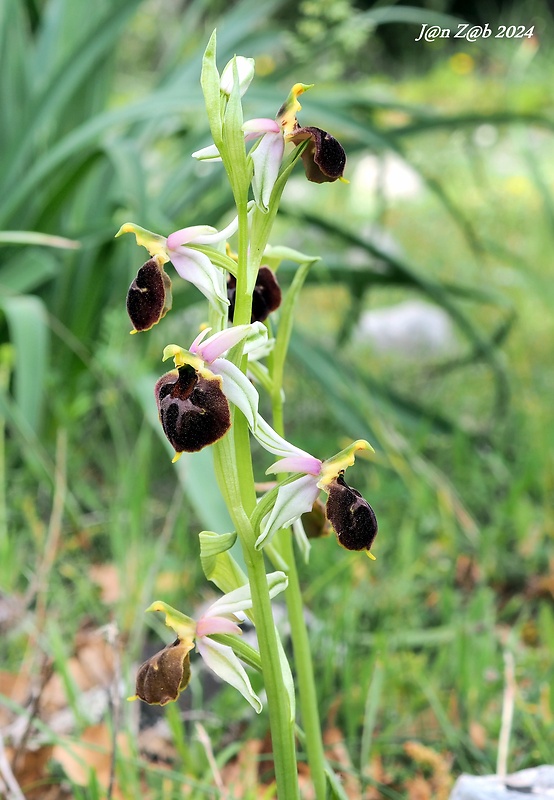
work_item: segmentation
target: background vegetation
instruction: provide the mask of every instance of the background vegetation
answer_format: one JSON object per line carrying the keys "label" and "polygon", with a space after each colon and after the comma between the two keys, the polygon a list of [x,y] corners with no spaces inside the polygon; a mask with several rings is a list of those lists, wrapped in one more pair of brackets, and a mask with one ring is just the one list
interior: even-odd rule
{"label": "background vegetation", "polygon": [[[552,369],[554,291],[549,260],[554,233],[551,15],[541,4],[509,8],[483,22],[534,25],[533,38],[412,42],[424,22],[456,27],[461,8],[353,5],[345,0],[219,4],[162,0],[87,3],[83,0],[5,0],[0,7],[0,90],[4,123],[0,128],[0,410],[4,418],[0,430],[0,723],[17,780],[28,798],[84,797],[269,797],[270,764],[263,758],[266,718],[252,718],[238,694],[210,683],[198,669],[182,706],[157,715],[117,699],[132,693],[135,664],[166,633],[142,613],[155,596],[191,612],[212,596],[198,563],[198,530],[228,528],[205,451],[173,466],[162,441],[151,394],[165,343],[188,341],[202,319],[201,295],[174,280],[174,310],[150,335],[131,337],[123,299],[142,258],[133,244],[112,237],[127,218],[164,232],[197,223],[219,224],[232,206],[220,172],[190,160],[189,153],[209,142],[198,78],[200,54],[216,24],[221,64],[235,53],[256,56],[258,77],[246,97],[246,116],[273,116],[294,81],[316,82],[303,104],[302,122],[331,130],[348,150],[350,185],[311,186],[299,176],[287,187],[279,241],[319,255],[298,309],[286,403],[288,430],[295,443],[324,457],[339,450],[345,438],[368,437],[378,451],[372,462],[358,463],[352,481],[374,505],[380,524],[375,564],[339,550],[333,538],[316,542],[303,576],[329,751],[350,797],[445,797],[456,774],[494,772],[498,756],[513,770],[550,761],[554,707],[550,680],[554,627]],[[444,311],[454,328],[448,348],[384,351],[357,326],[365,312],[418,298]],[[106,754],[119,731],[116,771]],[[280,273],[285,286],[293,273],[286,263]]]}

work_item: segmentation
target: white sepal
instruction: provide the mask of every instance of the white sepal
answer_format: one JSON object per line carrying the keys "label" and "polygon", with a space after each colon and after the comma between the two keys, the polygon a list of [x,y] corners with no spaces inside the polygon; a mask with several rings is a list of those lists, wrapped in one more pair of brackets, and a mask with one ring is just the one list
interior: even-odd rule
{"label": "white sepal", "polygon": [[211,372],[222,377],[222,388],[225,395],[244,415],[251,429],[255,428],[259,400],[259,396],[257,391],[245,374],[236,366],[225,359],[221,358],[215,360],[209,367]]}
{"label": "white sepal", "polygon": [[248,324],[234,326],[218,332],[206,339],[206,334],[212,329],[207,329],[199,334],[190,347],[190,351],[201,356],[208,365],[226,353],[239,342],[244,340],[244,347],[243,352],[246,354],[266,344],[268,335],[267,329],[260,321]]}
{"label": "white sepal", "polygon": [[266,133],[261,139],[250,155],[253,165],[253,172],[252,187],[256,204],[264,213],[268,210],[272,192],[278,176],[284,152],[284,138],[282,132],[276,133]]}
{"label": "white sepal", "polygon": [[224,278],[223,271],[213,265],[208,256],[191,248],[182,248],[187,252],[171,252],[171,260],[176,270],[181,277],[193,284],[202,292],[219,314],[226,314],[229,303]]}
{"label": "white sepal", "polygon": [[256,549],[259,549],[269,542],[279,529],[288,527],[304,513],[312,509],[313,505],[319,494],[319,489],[317,485],[317,477],[306,475],[279,488],[274,506],[270,514],[265,517],[262,523],[263,529],[255,544]]}
{"label": "white sepal", "polygon": [[234,85],[234,61],[236,63],[239,85],[240,98],[245,94],[255,74],[255,62],[253,58],[248,58],[241,56],[236,56],[228,62],[222,72],[220,82],[220,88],[223,93],[230,96]]}
{"label": "white sepal", "polygon": [[301,518],[299,518],[292,523],[292,529],[296,543],[303,559],[304,563],[308,564],[311,548],[311,544],[306,534]]}
{"label": "white sepal", "polygon": [[258,714],[262,709],[262,704],[259,698],[253,690],[248,676],[244,668],[230,646],[224,645],[207,637],[203,637],[197,640],[197,649],[208,667],[223,680],[238,690]]}
{"label": "white sepal", "polygon": [[213,144],[192,153],[192,157],[198,160],[204,161],[217,162],[221,162],[222,160],[218,149],[215,144]]}
{"label": "white sepal", "polygon": [[[226,594],[213,603],[206,612],[205,617],[229,615],[252,608],[252,599],[250,586],[248,583]],[[284,572],[277,571],[266,575],[267,579],[270,597],[272,598],[287,588],[288,579]]]}
{"label": "white sepal", "polygon": [[276,455],[281,457],[292,456],[302,456],[312,458],[309,453],[298,448],[291,444],[278,434],[274,430],[259,414],[258,416],[256,428],[251,431],[263,448]]}

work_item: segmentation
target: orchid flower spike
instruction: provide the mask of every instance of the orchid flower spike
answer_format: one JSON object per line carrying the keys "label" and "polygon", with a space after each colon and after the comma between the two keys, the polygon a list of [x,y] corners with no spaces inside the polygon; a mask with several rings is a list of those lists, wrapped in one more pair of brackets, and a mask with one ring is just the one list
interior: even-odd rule
{"label": "orchid flower spike", "polygon": [[135,332],[148,330],[162,318],[171,306],[171,282],[164,270],[164,264],[170,260],[179,275],[197,287],[206,297],[218,313],[226,313],[229,304],[226,288],[225,272],[214,264],[208,255],[198,250],[194,246],[208,246],[219,252],[224,252],[225,241],[238,230],[238,216],[225,228],[219,231],[210,226],[202,225],[180,229],[166,238],[131,223],[125,223],[117,233],[116,237],[126,233],[134,233],[138,245],[146,247],[152,259],[143,265],[130,287],[127,298],[127,309]]}
{"label": "orchid flower spike", "polygon": [[[253,167],[252,189],[257,206],[264,211],[268,210],[272,191],[278,176],[287,143],[298,145],[305,141],[309,141],[301,155],[308,180],[316,183],[331,182],[342,179],[346,162],[346,156],[344,150],[338,141],[327,132],[317,127],[300,127],[296,115],[302,109],[297,97],[314,86],[300,83],[296,83],[278,112],[275,119],[259,118],[246,121],[243,125],[246,141],[258,140],[249,153]],[[197,159],[215,161],[221,160],[216,145],[211,145],[192,154]]]}
{"label": "orchid flower spike", "polygon": [[259,397],[256,390],[246,376],[233,363],[222,357],[229,349],[243,341],[245,354],[263,345],[267,340],[267,329],[262,323],[257,322],[252,324],[235,326],[205,338],[211,329],[206,329],[199,334],[187,350],[174,344],[169,345],[164,349],[163,360],[174,358],[175,369],[162,376],[157,382],[154,390],[160,419],[165,434],[176,452],[174,461],[178,460],[182,452],[195,452],[220,439],[228,430],[231,424],[230,401],[241,410],[251,427],[255,427]]}
{"label": "orchid flower spike", "polygon": [[[240,620],[236,615],[252,607],[251,587],[247,584],[223,596],[210,606],[197,622],[161,601],[154,602],[146,611],[158,611],[165,614],[165,622],[176,634],[177,639],[146,661],[138,669],[136,680],[136,693],[130,700],[139,699],[151,705],[164,705],[177,699],[180,693],[188,686],[191,677],[190,653],[195,647],[207,666],[220,678],[236,688],[259,714],[263,705],[253,690],[248,675],[231,647],[214,640],[212,636],[224,634],[239,637],[242,632],[239,626]],[[288,579],[282,571],[267,574],[269,593],[271,598],[286,588]]]}
{"label": "orchid flower spike", "polygon": [[358,440],[328,460],[322,461],[289,443],[275,432],[265,420],[259,416],[253,435],[265,449],[281,458],[267,469],[265,473],[301,473],[299,477],[280,487],[272,510],[262,521],[261,532],[256,544],[257,549],[267,544],[279,529],[289,527],[313,507],[321,490],[327,493],[326,515],[334,530],[341,545],[350,550],[365,550],[372,559],[370,548],[377,534],[377,520],[373,510],[357,491],[346,484],[344,477],[345,470],[354,463],[356,453],[363,450],[374,450],[366,440]]}

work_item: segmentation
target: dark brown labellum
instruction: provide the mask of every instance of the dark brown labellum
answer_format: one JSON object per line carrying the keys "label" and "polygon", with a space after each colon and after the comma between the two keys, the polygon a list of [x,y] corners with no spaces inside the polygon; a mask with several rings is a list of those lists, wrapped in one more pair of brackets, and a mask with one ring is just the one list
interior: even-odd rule
{"label": "dark brown labellum", "polygon": [[220,439],[227,431],[231,424],[229,403],[220,386],[220,379],[215,376],[211,379],[200,376],[192,366],[186,365],[163,375],[156,384],[155,393],[160,419],[164,432],[177,453],[184,452],[196,452]]}
{"label": "dark brown labellum", "polygon": [[378,526],[375,514],[368,502],[364,499],[358,491],[348,486],[344,480],[343,474],[341,472],[336,479],[329,486],[329,494],[326,506],[327,517],[336,533],[340,544],[350,550],[369,550],[377,534]]}
{"label": "dark brown labellum", "polygon": [[128,291],[126,304],[128,313],[135,331],[145,331],[150,329],[165,315],[172,305],[171,282],[163,267],[156,259],[150,259],[139,270]]}
{"label": "dark brown labellum", "polygon": [[333,182],[342,177],[346,163],[346,155],[342,146],[335,138],[325,131],[316,127],[303,127],[294,131],[290,138],[296,145],[309,138],[309,143],[301,156],[308,180],[316,183]]}
{"label": "dark brown labellum", "polygon": [[[274,273],[268,266],[262,266],[258,273],[252,299],[252,311],[251,322],[257,321],[262,322],[266,320],[268,316],[280,306],[281,302],[281,290]],[[227,293],[230,304],[229,309],[229,319],[232,323],[234,316],[236,284],[236,279],[233,275],[229,275],[227,283]]]}
{"label": "dark brown labellum", "polygon": [[136,680],[136,695],[146,703],[154,705],[164,705],[177,699],[181,691],[186,688],[190,680],[190,645],[178,639],[143,663],[138,670]]}

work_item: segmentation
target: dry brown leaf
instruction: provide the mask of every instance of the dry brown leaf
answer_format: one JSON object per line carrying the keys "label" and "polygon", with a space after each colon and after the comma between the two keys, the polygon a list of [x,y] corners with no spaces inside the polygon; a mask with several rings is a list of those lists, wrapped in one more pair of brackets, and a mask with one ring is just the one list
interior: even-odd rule
{"label": "dry brown leaf", "polygon": [[97,686],[107,687],[112,683],[115,669],[115,656],[113,646],[107,642],[103,635],[96,630],[90,631],[85,630],[77,633],[75,644],[77,657],[86,675],[91,683],[90,688]]}
{"label": "dry brown leaf", "polygon": [[53,751],[53,759],[61,764],[67,776],[76,784],[85,786],[89,783],[90,773],[94,772],[100,784],[106,787],[109,783],[111,763],[111,750],[112,744],[110,731],[105,724],[99,724],[86,729],[83,733],[79,742],[73,741],[67,741],[63,744],[55,744]]}
{"label": "dry brown leaf", "polygon": [[413,778],[406,780],[405,785],[407,792],[407,796],[408,800],[430,800],[434,797],[432,787],[429,782],[420,775],[417,775]]}
{"label": "dry brown leaf", "polygon": [[[63,744],[56,744],[53,749],[52,758],[60,764],[71,781],[82,786],[88,785],[92,772],[100,784],[105,790],[109,786],[112,762],[112,733],[106,724],[102,723],[87,728],[82,734],[79,742],[67,740]],[[117,746],[125,752],[130,752],[124,734],[119,734],[117,738]],[[116,785],[112,796],[116,800],[123,797]]]}
{"label": "dry brown leaf", "polygon": [[259,757],[263,748],[262,740],[252,739],[246,742],[238,753],[237,758],[225,764],[221,771],[221,777],[225,790],[223,797],[227,800],[234,800],[234,798],[245,797],[255,794],[261,798],[268,786],[260,786],[258,773]]}
{"label": "dry brown leaf", "polygon": [[306,763],[300,762],[298,764],[298,782],[300,790],[300,793],[302,800],[315,800],[315,792],[313,783],[311,779],[311,775],[309,767]]}
{"label": "dry brown leaf", "polygon": [[459,554],[456,560],[455,573],[455,581],[457,586],[467,592],[472,591],[481,579],[481,572],[478,563],[474,558],[464,554]]}
{"label": "dry brown leaf", "polygon": [[[16,764],[14,771],[14,776],[27,800],[42,800],[47,797],[45,790],[45,784],[48,774],[47,766],[52,756],[52,746],[44,746],[34,750],[27,750],[17,755],[15,748],[6,748],[6,755],[10,764]],[[50,787],[49,791],[55,796],[68,796],[59,794],[57,787]]]}
{"label": "dry brown leaf", "polygon": [[411,741],[404,744],[404,751],[417,763],[429,767],[433,774],[431,779],[427,781],[433,790],[432,794],[433,800],[446,800],[449,796],[453,781],[450,774],[451,758],[450,754],[442,754],[425,745],[420,742]]}
{"label": "dry brown leaf", "polygon": [[175,763],[177,759],[177,751],[173,743],[173,737],[165,719],[159,721],[154,725],[139,732],[138,741],[138,746],[141,753],[148,761],[154,762],[158,765],[166,764],[170,765]]}
{"label": "dry brown leaf", "polygon": [[335,726],[327,729],[324,734],[324,743],[328,759],[338,764],[338,770],[342,776],[342,787],[346,795],[353,800],[358,800],[361,796],[361,788],[359,780],[354,773],[350,757],[344,741],[343,735],[339,728]]}
{"label": "dry brown leaf", "polygon": [[4,634],[16,626],[20,621],[24,615],[26,610],[26,604],[23,598],[17,595],[9,595],[0,591],[0,634]]}
{"label": "dry brown leaf", "polygon": [[527,590],[532,597],[547,597],[554,598],[554,573],[551,573],[547,575],[533,575],[533,577],[529,578],[529,582],[527,585]]}
{"label": "dry brown leaf", "polygon": [[[108,643],[98,631],[83,630],[77,633],[75,643],[76,654],[67,661],[66,668],[74,686],[81,694],[97,687],[106,688],[112,683],[114,675],[114,664],[115,658],[112,646]],[[45,685],[41,695],[39,707],[41,715],[44,719],[49,719],[53,714],[68,707],[68,700],[64,680],[60,674],[54,673]]]}
{"label": "dry brown leaf", "polygon": [[[22,706],[26,705],[31,695],[31,679],[26,673],[13,673],[5,671],[0,671],[0,695],[4,695],[16,703]],[[13,712],[2,705],[0,707],[0,728],[8,724],[13,718]]]}
{"label": "dry brown leaf", "polygon": [[119,576],[119,572],[114,564],[93,564],[89,569],[89,576],[93,582],[100,588],[100,596],[102,601],[108,605],[116,603],[121,598],[121,585]]}
{"label": "dry brown leaf", "polygon": [[487,735],[484,726],[477,722],[471,721],[469,727],[469,735],[472,742],[478,749],[483,750],[485,749],[487,742]]}
{"label": "dry brown leaf", "polygon": [[[68,700],[64,681],[59,673],[54,673],[46,683],[41,694],[39,705],[40,714],[43,719],[47,719],[53,714],[68,706]],[[68,660],[66,667],[74,685],[79,691],[84,692],[91,688],[94,684],[80,662],[75,656]]]}
{"label": "dry brown leaf", "polygon": [[[385,769],[380,755],[377,754],[372,757],[370,764],[364,769],[363,773],[364,777],[369,777],[375,783],[381,785],[391,785],[393,782],[393,778]],[[363,794],[364,800],[382,800],[382,794],[378,786],[367,785]]]}

